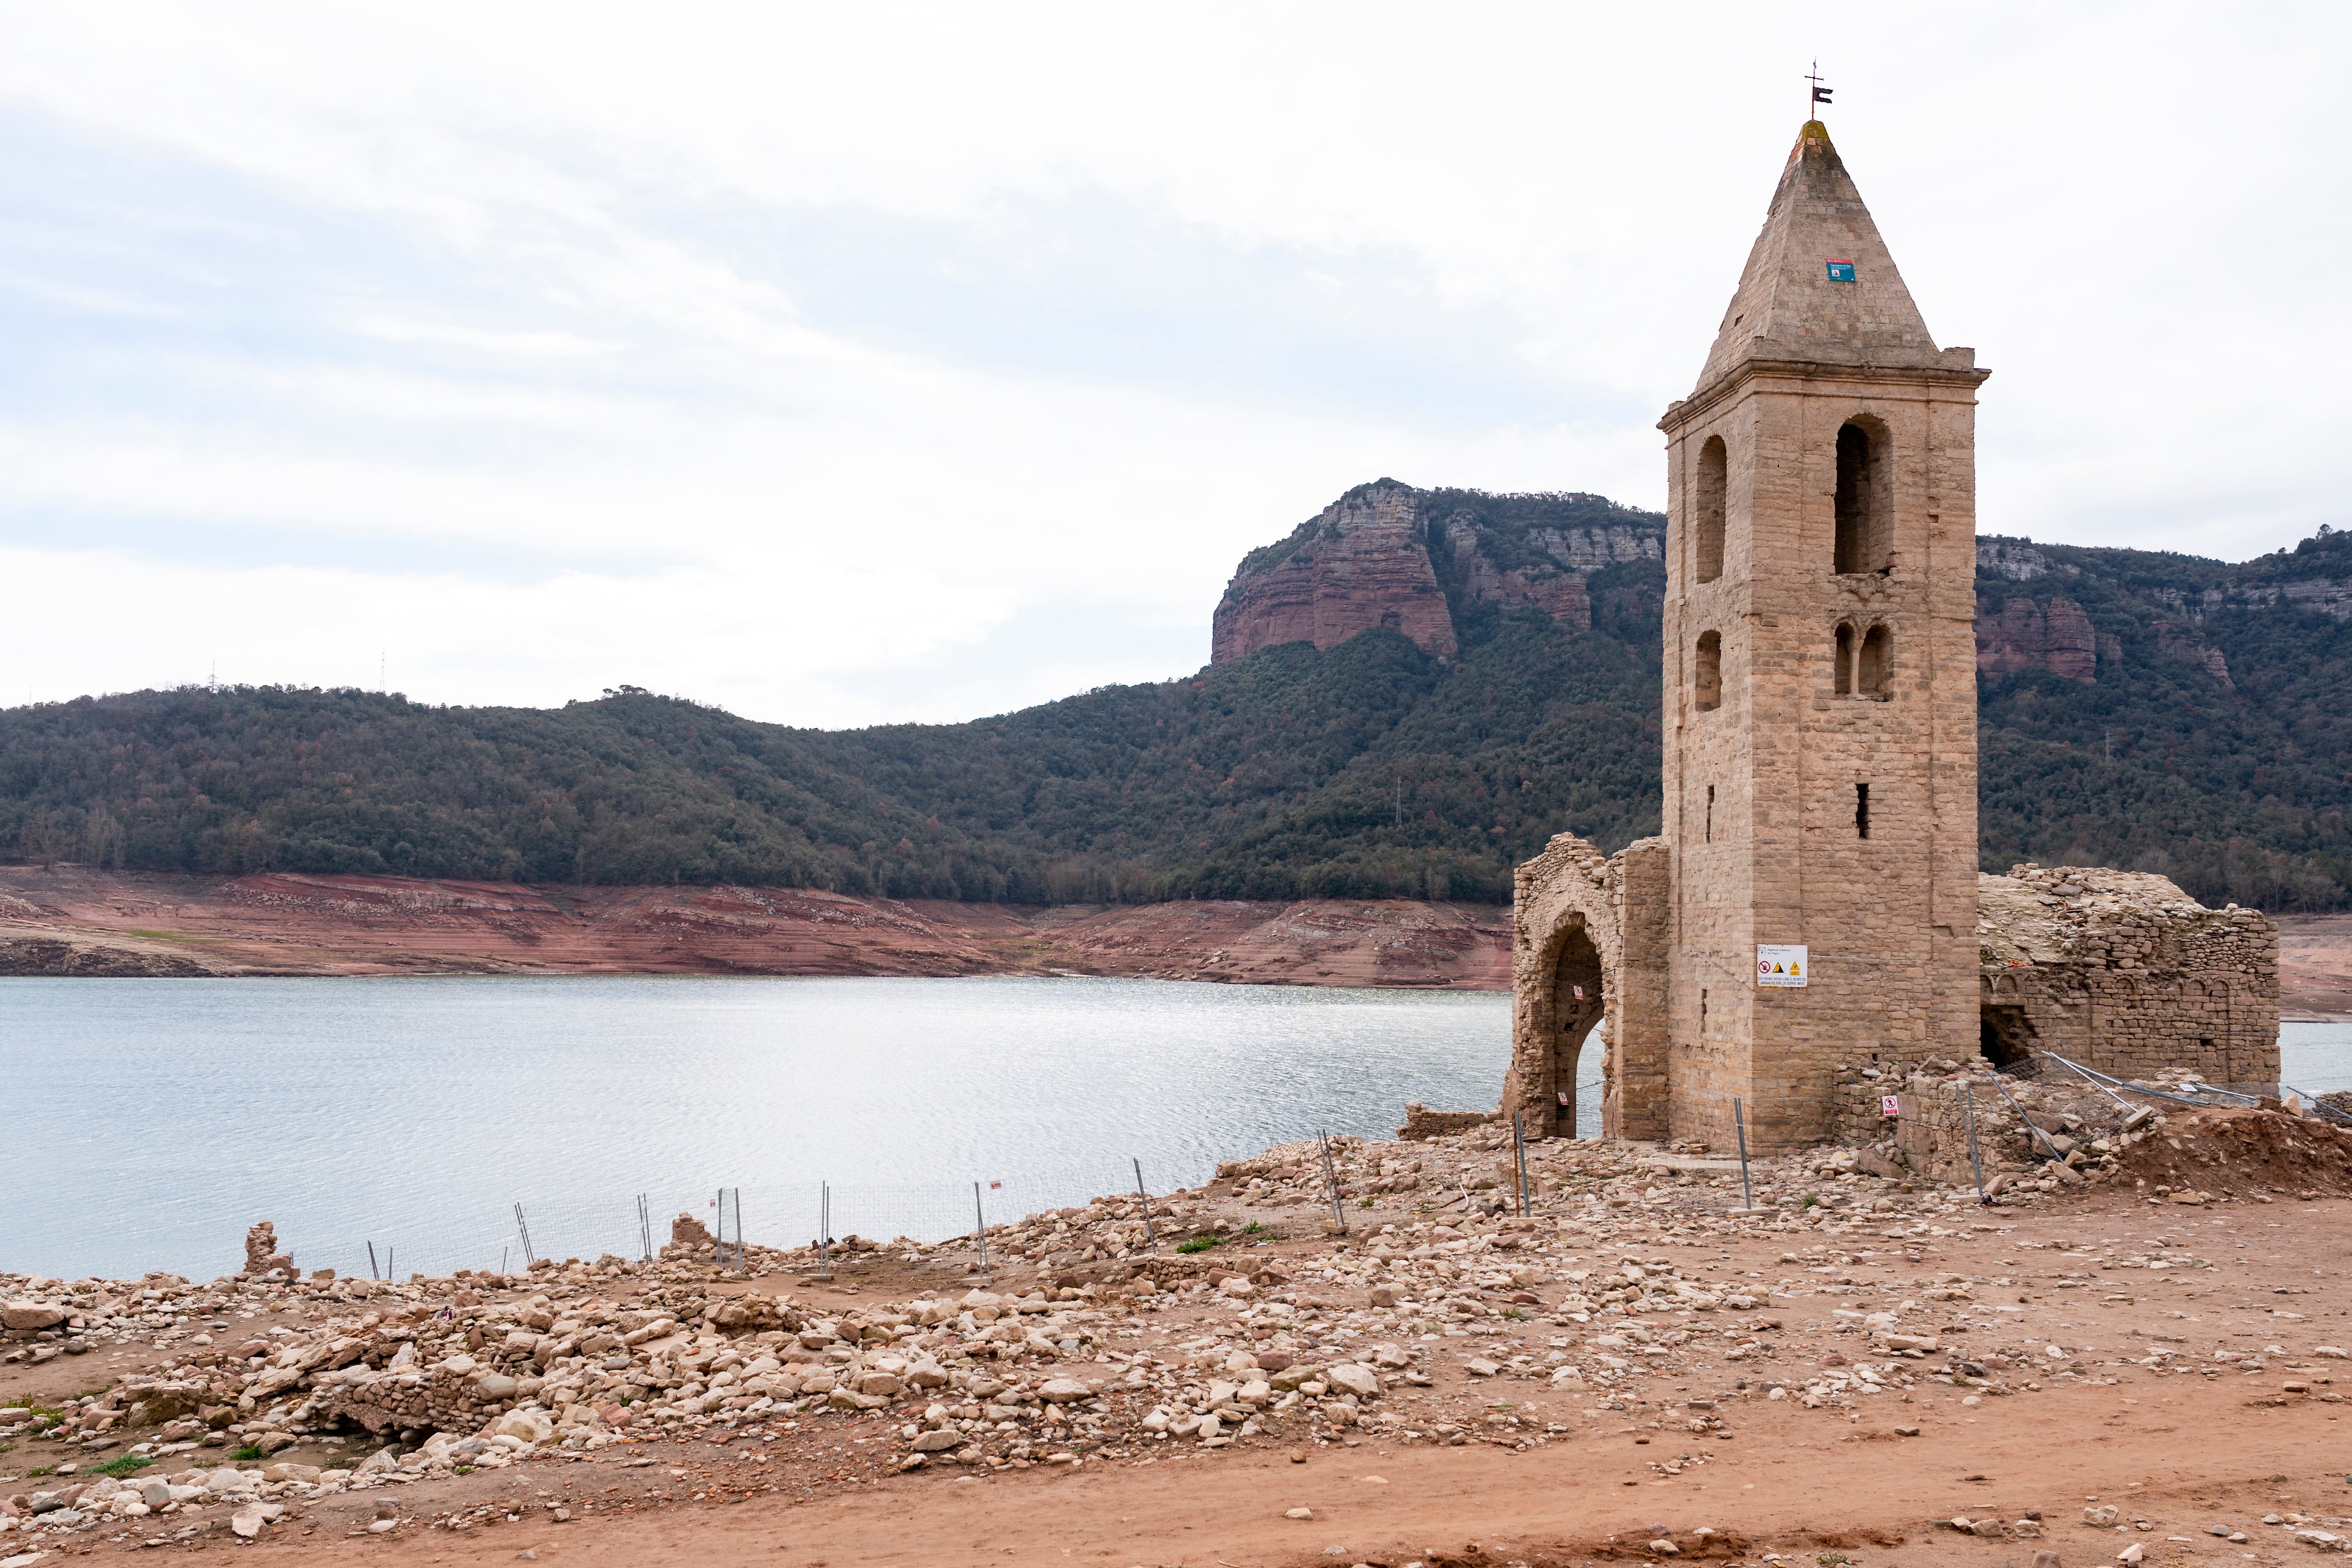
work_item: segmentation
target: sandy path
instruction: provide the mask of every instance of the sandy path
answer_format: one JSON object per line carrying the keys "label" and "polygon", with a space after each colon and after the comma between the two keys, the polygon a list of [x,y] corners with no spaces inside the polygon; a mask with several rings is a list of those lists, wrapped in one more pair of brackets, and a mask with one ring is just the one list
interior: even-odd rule
{"label": "sandy path", "polygon": [[[2004,1563],[2032,1555],[2036,1542],[1965,1538],[1925,1521],[1991,1512],[2007,1522],[2035,1508],[2049,1518],[2047,1545],[2070,1563],[2097,1563],[2136,1540],[2161,1561],[2269,1562],[2312,1552],[2255,1521],[2293,1505],[2331,1514],[2352,1510],[2338,1406],[2247,1407],[2244,1389],[2183,1379],[2129,1378],[1993,1403],[1964,1415],[1956,1404],[1916,1411],[1920,1438],[1894,1438],[1894,1415],[1831,1423],[1785,1407],[1746,1412],[1704,1468],[1661,1482],[1629,1435],[1599,1435],[1522,1455],[1483,1449],[1350,1449],[1317,1453],[1303,1466],[1261,1449],[1140,1466],[963,1479],[923,1473],[814,1502],[710,1505],[652,1517],[350,1540],[321,1536],[272,1542],[262,1554],[318,1562],[489,1563],[532,1548],[541,1561],[588,1563],[979,1564],[1071,1559],[1124,1563],[1405,1563],[1479,1544],[1499,1560],[1642,1546],[1663,1523],[1687,1545],[1702,1525],[1785,1552],[1840,1549],[1853,1561]],[[2117,1502],[2158,1528],[2118,1536],[2078,1522],[2086,1498]],[[2249,1531],[2256,1541],[2232,1547],[2205,1533],[2217,1521]],[[1285,1511],[1304,1505],[1316,1519],[1294,1522]]]}

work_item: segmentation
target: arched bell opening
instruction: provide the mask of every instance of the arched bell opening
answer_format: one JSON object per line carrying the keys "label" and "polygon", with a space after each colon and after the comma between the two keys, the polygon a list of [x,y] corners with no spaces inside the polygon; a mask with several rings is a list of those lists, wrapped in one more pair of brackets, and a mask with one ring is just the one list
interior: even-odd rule
{"label": "arched bell opening", "polygon": [[[1548,1076],[1554,1087],[1550,1135],[1576,1137],[1580,1079],[1593,1082],[1597,1093],[1606,1041],[1594,1037],[1606,1011],[1601,955],[1580,924],[1564,933],[1553,970],[1551,995],[1552,1040]],[[1584,1063],[1588,1040],[1592,1041],[1591,1062]]]}

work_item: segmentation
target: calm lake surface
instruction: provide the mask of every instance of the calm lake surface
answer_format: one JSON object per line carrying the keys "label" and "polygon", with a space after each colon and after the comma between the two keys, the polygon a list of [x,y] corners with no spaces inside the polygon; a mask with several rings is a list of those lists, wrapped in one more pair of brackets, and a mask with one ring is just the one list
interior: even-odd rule
{"label": "calm lake surface", "polygon": [[834,1235],[941,1237],[971,1227],[976,1180],[991,1222],[1133,1186],[1136,1158],[1155,1192],[1199,1183],[1223,1160],[1325,1131],[1390,1137],[1410,1100],[1444,1108],[1493,1107],[1508,1055],[1508,998],[1498,994],[1262,987],[1108,979],[452,977],[272,980],[0,980],[0,1079],[12,1104],[0,1131],[0,1268],[72,1277],[162,1268],[206,1279],[241,1266],[245,1227],[268,1217],[299,1266],[366,1273],[371,1239],[399,1272],[522,1264],[516,1203],[541,1255],[638,1254],[641,1192],[660,1243],[682,1209],[709,1220],[715,1188],[737,1188],[751,1240],[786,1246],[815,1236],[818,1181],[832,1183]]}
{"label": "calm lake surface", "polygon": [[[941,1237],[971,1227],[976,1182],[990,1222],[1132,1186],[1136,1159],[1153,1191],[1199,1183],[1215,1163],[1318,1131],[1391,1136],[1408,1100],[1443,1108],[1491,1108],[1508,1057],[1508,997],[1494,994],[1261,987],[1109,979],[446,978],[186,981],[0,979],[0,1268],[71,1277],[162,1268],[205,1279],[240,1267],[245,1227],[268,1217],[300,1267],[368,1272],[368,1244],[397,1273],[521,1264],[518,1203],[539,1255],[637,1254],[641,1194],[658,1245],[681,1210],[710,1220],[715,1189],[738,1189],[751,1240],[786,1246],[815,1236],[819,1182],[831,1183],[834,1235]],[[2352,1026],[2288,1024],[2281,1039],[2285,1079],[2315,1093],[2352,1087]],[[1579,1119],[1597,1131],[1597,1107],[1588,1091]]]}

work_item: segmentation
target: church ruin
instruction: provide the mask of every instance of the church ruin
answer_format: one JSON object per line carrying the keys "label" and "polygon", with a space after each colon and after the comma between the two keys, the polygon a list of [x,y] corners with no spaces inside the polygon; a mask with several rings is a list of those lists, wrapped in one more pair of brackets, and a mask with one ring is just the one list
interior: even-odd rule
{"label": "church ruin", "polygon": [[1669,483],[1661,834],[1610,856],[1567,834],[1517,870],[1515,895],[1514,1052],[1503,1104],[1535,1135],[1574,1135],[1578,1052],[1603,1030],[1602,1124],[1609,1136],[1732,1142],[1735,1100],[1754,1148],[1790,1148],[1842,1136],[1843,1079],[1853,1063],[2011,1062],[2048,1049],[2116,1073],[2181,1065],[2231,1082],[2277,1077],[2276,928],[2253,910],[2205,911],[2162,878],[2021,867],[2009,879],[1978,873],[1973,425],[1977,389],[1988,376],[1968,347],[1937,348],[1822,124],[1802,127],[1695,390],[1665,411]]}

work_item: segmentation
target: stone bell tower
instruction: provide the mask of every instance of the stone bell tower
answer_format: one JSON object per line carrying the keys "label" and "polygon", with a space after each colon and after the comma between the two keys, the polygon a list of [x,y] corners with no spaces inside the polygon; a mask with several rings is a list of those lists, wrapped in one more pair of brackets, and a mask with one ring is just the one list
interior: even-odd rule
{"label": "stone bell tower", "polygon": [[1745,1100],[1751,1143],[1773,1149],[1816,1142],[1830,1132],[1832,1066],[1854,1049],[1970,1055],[1979,1032],[1973,412],[1980,382],[1971,348],[1938,349],[1822,122],[1802,127],[1695,390],[1665,412],[1670,493],[1664,615],[1664,835],[1672,873],[1661,1071],[1667,1133],[1728,1143],[1734,1096]]}

